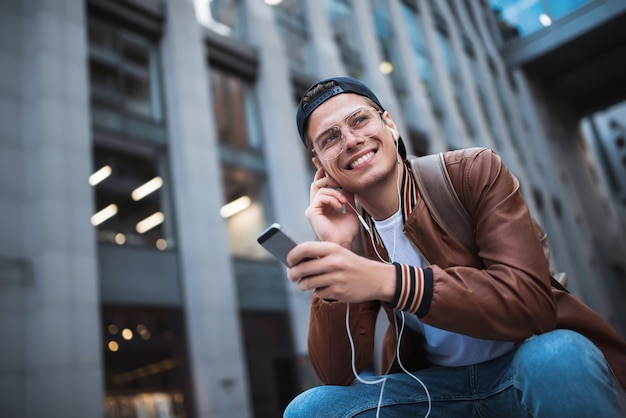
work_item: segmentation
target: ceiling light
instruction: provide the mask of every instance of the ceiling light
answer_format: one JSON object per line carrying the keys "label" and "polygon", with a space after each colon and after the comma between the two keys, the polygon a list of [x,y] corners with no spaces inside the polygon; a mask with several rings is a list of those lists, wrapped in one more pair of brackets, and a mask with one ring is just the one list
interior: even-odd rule
{"label": "ceiling light", "polygon": [[125,328],[122,332],[122,337],[126,340],[131,340],[133,337],[133,332],[129,328]]}
{"label": "ceiling light", "polygon": [[381,73],[387,75],[392,73],[393,71],[393,65],[391,62],[387,61],[382,61],[379,65],[379,69]]}
{"label": "ceiling light", "polygon": [[167,247],[167,242],[165,239],[161,238],[159,238],[158,240],[157,238],[156,245],[157,249],[161,250],[165,250]]}
{"label": "ceiling light", "polygon": [[163,181],[161,177],[157,176],[132,191],[131,196],[134,201],[138,201],[157,190],[162,187]]}
{"label": "ceiling light", "polygon": [[117,233],[114,238],[115,242],[119,245],[123,245],[126,241],[126,237],[125,234],[121,233]]}
{"label": "ceiling light", "polygon": [[91,220],[92,226],[97,226],[104,222],[110,218],[116,215],[118,211],[118,207],[114,204],[111,204],[106,207],[93,215],[92,214]]}
{"label": "ceiling light", "polygon": [[221,207],[220,211],[220,215],[225,219],[230,217],[248,208],[251,204],[251,199],[247,196],[242,196],[234,200]]}
{"label": "ceiling light", "polygon": [[136,224],[136,231],[141,234],[142,234],[159,225],[164,221],[164,214],[159,211],[146,218]]}
{"label": "ceiling light", "polygon": [[550,26],[552,23],[552,21],[550,17],[546,14],[541,14],[539,17],[539,19],[541,23],[544,27]]}
{"label": "ceiling light", "polygon": [[111,175],[112,171],[111,167],[108,165],[106,165],[101,168],[92,174],[89,178],[89,185],[94,186],[98,184]]}

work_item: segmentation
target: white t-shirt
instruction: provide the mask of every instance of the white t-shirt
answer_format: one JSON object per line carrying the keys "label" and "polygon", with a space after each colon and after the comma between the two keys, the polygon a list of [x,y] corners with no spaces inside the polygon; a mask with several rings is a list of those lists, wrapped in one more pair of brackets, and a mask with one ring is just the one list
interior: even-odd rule
{"label": "white t-shirt", "polygon": [[[451,367],[475,364],[494,359],[510,351],[517,345],[513,342],[487,340],[475,338],[461,334],[447,331],[422,323],[415,314],[404,313],[405,326],[425,336],[425,348],[429,361],[436,365]],[[402,219],[401,212],[399,211],[384,221],[374,221],[376,227],[392,261],[413,266],[424,267],[424,260],[417,250],[402,232]],[[401,313],[397,312],[398,317],[401,318]]]}

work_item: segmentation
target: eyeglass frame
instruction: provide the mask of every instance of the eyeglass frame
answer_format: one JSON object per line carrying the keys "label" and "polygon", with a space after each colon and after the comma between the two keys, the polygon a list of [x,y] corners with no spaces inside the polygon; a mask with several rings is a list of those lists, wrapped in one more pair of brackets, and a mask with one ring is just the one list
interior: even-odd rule
{"label": "eyeglass frame", "polygon": [[[334,128],[338,128],[341,137],[340,142],[341,148],[339,152],[336,156],[329,158],[323,157],[320,153],[316,151],[315,146],[315,142],[312,138],[311,141],[313,148],[311,148],[311,152],[318,157],[326,161],[330,161],[335,159],[339,157],[343,152],[345,147],[345,137],[343,133],[343,128],[347,127],[353,135],[363,138],[365,137],[353,131],[347,122],[342,125],[332,125],[322,132],[326,132]],[[371,106],[365,106],[359,108],[348,114],[343,118],[344,122],[352,116],[358,113],[365,110],[372,110],[376,112],[380,118],[381,124],[379,130],[368,137],[368,138],[381,132],[385,124],[383,119],[383,115],[384,111],[375,107]]]}

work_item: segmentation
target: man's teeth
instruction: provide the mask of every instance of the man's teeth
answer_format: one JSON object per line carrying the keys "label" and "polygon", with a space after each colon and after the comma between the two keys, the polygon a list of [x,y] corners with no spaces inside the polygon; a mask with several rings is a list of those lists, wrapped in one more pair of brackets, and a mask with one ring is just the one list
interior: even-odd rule
{"label": "man's teeth", "polygon": [[369,153],[361,157],[352,163],[350,166],[352,169],[358,166],[368,160],[372,157],[374,153],[373,152],[369,152]]}

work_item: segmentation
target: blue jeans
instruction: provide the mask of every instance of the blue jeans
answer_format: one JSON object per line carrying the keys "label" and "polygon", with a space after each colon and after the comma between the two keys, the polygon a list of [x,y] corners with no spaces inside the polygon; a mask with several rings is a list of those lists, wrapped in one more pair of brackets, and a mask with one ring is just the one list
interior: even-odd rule
{"label": "blue jeans", "polygon": [[[431,398],[429,418],[442,417],[548,417],[587,418],[591,417],[622,418],[616,392],[621,391],[602,354],[589,340],[577,333],[567,330],[556,330],[551,332],[530,338],[513,351],[494,360],[466,367],[434,367],[413,372],[427,387]],[[376,417],[382,384],[366,384],[356,381],[351,386],[319,386],[304,392],[295,398],[285,410],[284,417]],[[387,375],[380,406],[380,417],[425,417],[429,408],[428,397],[423,387],[412,377],[404,373]]]}

